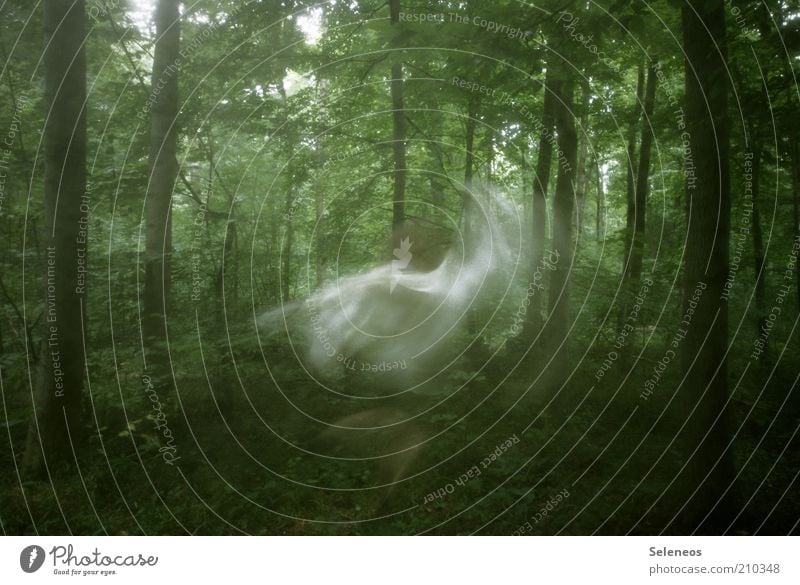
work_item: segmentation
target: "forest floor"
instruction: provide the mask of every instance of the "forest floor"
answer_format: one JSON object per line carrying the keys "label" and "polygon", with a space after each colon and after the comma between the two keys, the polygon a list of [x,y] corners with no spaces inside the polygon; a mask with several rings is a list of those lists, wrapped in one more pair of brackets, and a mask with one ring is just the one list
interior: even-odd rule
{"label": "forest floor", "polygon": [[[213,396],[205,379],[191,376],[178,380],[180,399],[166,415],[178,459],[169,465],[162,456],[164,444],[149,415],[132,422],[132,411],[114,418],[105,410],[99,420],[114,421],[94,432],[79,451],[77,466],[51,470],[50,478],[20,481],[16,472],[0,477],[0,523],[4,534],[420,534],[652,534],[664,531],[664,519],[680,507],[663,496],[682,461],[670,444],[670,427],[640,405],[637,388],[610,377],[592,387],[578,381],[581,372],[558,393],[544,391],[530,371],[510,374],[499,366],[468,383],[456,378],[441,396],[405,395],[342,416],[343,399],[276,367],[271,373],[294,394],[288,398],[265,376],[239,371],[218,378]],[[797,401],[784,400],[794,381],[778,368],[763,392],[760,384],[738,385],[733,403],[736,434],[734,457],[740,473],[734,485],[739,514],[726,533],[785,534],[798,531],[797,473],[800,468],[800,440],[793,431],[800,417]],[[6,403],[3,458],[2,468],[18,471],[27,427],[20,404]],[[309,417],[344,427],[382,427],[366,431],[331,427],[309,421]]]}

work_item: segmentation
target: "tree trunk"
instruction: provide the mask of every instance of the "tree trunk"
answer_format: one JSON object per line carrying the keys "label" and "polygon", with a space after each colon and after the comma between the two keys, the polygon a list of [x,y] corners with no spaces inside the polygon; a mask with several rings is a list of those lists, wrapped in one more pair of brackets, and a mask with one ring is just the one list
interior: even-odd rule
{"label": "tree trunk", "polygon": [[[800,148],[796,134],[791,140],[792,146],[792,176],[793,198],[793,238],[795,243],[800,242],[800,206],[799,202],[800,194]],[[797,263],[795,270],[796,282],[797,302],[798,310],[800,310],[800,263]]]}
{"label": "tree trunk", "polygon": [[[760,214],[759,195],[760,185],[761,151],[757,144],[752,147],[752,168],[751,172],[752,196],[752,221],[751,229],[753,242],[756,308],[757,313],[756,338],[760,337],[767,321],[766,312],[766,297],[765,293],[766,279],[765,253],[764,251],[763,236],[760,223]],[[766,346],[763,352],[767,352]]]}
{"label": "tree trunk", "polygon": [[575,172],[577,161],[577,137],[573,112],[573,101],[574,85],[571,72],[563,65],[559,64],[559,68],[555,72],[558,80],[554,110],[555,124],[558,136],[558,172],[553,204],[553,252],[557,260],[550,273],[548,338],[552,346],[554,357],[552,368],[559,383],[568,371],[568,345],[567,334],[569,330],[570,310],[569,274],[571,269],[574,250],[572,227],[575,193]]}
{"label": "tree trunk", "polygon": [[324,242],[322,230],[324,213],[324,193],[322,184],[318,186],[314,191],[316,228],[315,239],[315,288],[320,289],[324,283],[325,269],[325,259]]}
{"label": "tree trunk", "polygon": [[641,112],[645,80],[643,67],[640,62],[638,70],[636,100],[631,110],[627,141],[626,207],[626,219],[625,242],[623,262],[623,279],[627,278],[631,256],[633,236],[635,227],[636,215],[635,211],[636,207],[635,193],[636,185],[636,132]]}
{"label": "tree trunk", "polygon": [[486,184],[491,185],[494,179],[494,166],[495,158],[494,141],[493,136],[488,132],[486,143],[487,152],[486,157]]}
{"label": "tree trunk", "polygon": [[[472,212],[475,203],[473,191],[474,169],[474,146],[479,106],[479,101],[470,96],[467,107],[467,118],[465,126],[465,156],[464,189],[462,196],[463,216],[464,226],[463,230],[465,245],[470,247],[474,244],[472,232]],[[477,331],[477,311],[474,303],[467,316],[467,324],[469,335],[474,335]]]}
{"label": "tree trunk", "polygon": [[684,4],[682,10],[683,44],[685,55],[686,127],[691,147],[684,153],[687,198],[689,206],[686,263],[684,277],[684,321],[679,330],[685,337],[679,344],[680,361],[685,378],[672,397],[671,413],[676,435],[676,454],[683,467],[664,499],[676,518],[667,525],[669,530],[684,533],[695,531],[717,533],[728,525],[728,515],[735,514],[737,508],[720,498],[735,476],[730,451],[726,449],[731,438],[725,405],[728,398],[727,368],[728,314],[722,295],[729,270],[730,210],[729,143],[727,104],[728,93],[726,32],[723,0],[703,0]]}
{"label": "tree trunk", "polygon": [[596,241],[599,242],[604,238],[605,228],[605,194],[604,190],[603,177],[601,173],[601,165],[599,160],[595,160],[595,164],[597,197],[596,202],[595,235]]}
{"label": "tree trunk", "polygon": [[635,294],[640,282],[642,269],[646,223],[647,200],[649,195],[649,183],[651,148],[655,129],[651,126],[655,100],[656,80],[656,62],[651,62],[648,69],[645,95],[644,100],[644,114],[642,120],[638,167],[635,186],[634,209],[634,221],[631,250],[629,278],[629,293]]}
{"label": "tree trunk", "polygon": [[433,163],[434,171],[429,173],[429,182],[431,190],[431,200],[434,209],[439,210],[444,203],[444,198],[446,183],[446,170],[442,158],[441,148],[430,140],[425,142]]}
{"label": "tree trunk", "polygon": [[576,194],[575,227],[576,234],[579,239],[582,234],[584,226],[584,214],[586,194],[590,173],[587,159],[588,155],[587,114],[589,103],[589,89],[588,84],[583,83],[581,87],[581,97],[579,125],[581,136],[578,141],[578,151],[576,173]]}
{"label": "tree trunk", "polygon": [[159,0],[155,12],[156,36],[151,88],[153,102],[151,112],[150,152],[149,156],[150,174],[145,203],[146,239],[145,262],[143,331],[148,354],[147,359],[156,370],[156,375],[166,359],[167,316],[170,308],[172,235],[171,214],[172,195],[178,173],[177,149],[178,82],[179,36],[179,0]]}
{"label": "tree trunk", "polygon": [[293,251],[294,230],[293,230],[294,180],[293,174],[287,167],[288,179],[288,183],[286,187],[286,195],[284,205],[284,217],[287,218],[283,246],[281,253],[281,272],[280,276],[281,288],[281,300],[284,304],[290,300],[292,275],[291,270],[291,258]]}
{"label": "tree trunk", "polygon": [[282,215],[280,212],[280,204],[276,200],[276,196],[268,197],[267,204],[270,216],[269,225],[269,244],[267,248],[268,267],[267,274],[269,275],[267,288],[269,297],[268,302],[270,305],[279,303],[281,298],[280,279],[276,277],[279,276],[281,268],[279,259],[281,255],[280,250],[280,219]]}
{"label": "tree trunk", "polygon": [[469,208],[472,204],[472,193],[474,174],[474,146],[477,123],[477,117],[479,108],[477,100],[470,97],[467,107],[467,117],[465,127],[465,160],[464,183],[466,193],[464,199],[464,204],[465,208]]}
{"label": "tree trunk", "polygon": [[[544,257],[547,227],[547,193],[551,172],[554,135],[553,130],[556,101],[554,97],[560,89],[553,72],[552,68],[548,67],[545,77],[541,125],[539,129],[537,161],[532,190],[532,232],[530,282],[544,286],[542,279],[544,275],[541,265]],[[542,310],[543,306],[541,289],[536,289],[531,299],[526,314],[524,334],[526,339],[532,340],[538,335],[543,324]]]}
{"label": "tree trunk", "polygon": [[44,186],[46,259],[42,267],[45,314],[42,348],[39,361],[34,399],[34,415],[29,431],[24,461],[25,471],[37,477],[54,464],[72,460],[74,446],[82,439],[82,394],[85,363],[86,261],[89,199],[86,170],[86,59],[85,54],[86,16],[84,0],[45,0],[43,21],[46,41],[44,54],[45,102],[48,108],[44,133],[45,182]]}
{"label": "tree trunk", "polygon": [[[402,225],[405,219],[406,156],[406,129],[404,103],[404,93],[403,64],[398,61],[392,65],[391,94],[393,113],[393,135],[394,177],[392,227],[396,232]],[[399,22],[401,10],[400,5],[400,0],[389,0],[391,25],[395,25]]]}

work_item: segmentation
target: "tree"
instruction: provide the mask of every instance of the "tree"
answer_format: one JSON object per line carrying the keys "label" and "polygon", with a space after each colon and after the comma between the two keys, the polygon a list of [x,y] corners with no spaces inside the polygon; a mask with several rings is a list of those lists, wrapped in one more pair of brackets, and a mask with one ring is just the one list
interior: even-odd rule
{"label": "tree", "polygon": [[680,348],[681,364],[687,376],[674,395],[672,411],[681,430],[678,439],[683,461],[687,463],[673,485],[671,500],[682,507],[671,527],[679,532],[714,531],[728,527],[723,518],[728,511],[719,498],[732,483],[734,475],[729,443],[730,439],[727,418],[728,383],[727,378],[728,312],[722,295],[729,268],[730,210],[729,143],[727,58],[725,12],[722,0],[695,0],[682,7],[683,44],[685,55],[685,97],[686,131],[690,138],[690,147],[684,153],[688,207],[688,230],[684,285],[684,313],[689,321]]}
{"label": "tree", "polygon": [[[532,281],[535,276],[544,256],[547,226],[547,195],[551,172],[554,135],[554,116],[556,104],[555,95],[560,91],[552,69],[548,67],[545,76],[541,123],[539,130],[537,162],[532,190],[532,214],[531,259],[530,276]],[[526,315],[525,334],[526,338],[533,339],[542,327],[542,294],[534,294]]]}
{"label": "tree", "polygon": [[635,178],[634,203],[634,217],[628,273],[629,290],[633,295],[638,287],[641,277],[643,259],[646,222],[647,202],[649,194],[651,149],[655,130],[652,125],[652,120],[655,101],[656,79],[656,62],[651,62],[648,68],[646,87],[644,98],[638,166]]}
{"label": "tree", "polygon": [[752,167],[751,171],[752,179],[752,214],[751,223],[754,269],[756,308],[757,313],[756,332],[757,336],[761,334],[767,325],[766,288],[766,256],[764,250],[763,236],[761,226],[760,199],[760,184],[762,153],[758,137],[753,136],[752,149]]}
{"label": "tree", "polygon": [[[394,173],[393,204],[392,226],[395,231],[401,227],[405,219],[406,156],[406,147],[405,142],[406,138],[404,96],[403,63],[397,58],[392,65],[391,74],[391,95],[393,115],[393,139]],[[390,0],[389,4],[390,12],[390,18],[392,25],[396,26],[399,22],[401,10],[400,0]]]}
{"label": "tree", "polygon": [[602,165],[598,159],[594,160],[595,169],[596,191],[596,206],[595,229],[595,240],[599,242],[602,240],[605,234],[605,215],[606,209],[605,194],[603,180],[603,176],[601,172]]}
{"label": "tree", "polygon": [[179,45],[180,33],[178,0],[159,0],[155,12],[156,36],[151,88],[150,169],[145,202],[146,244],[145,257],[143,333],[153,361],[157,364],[163,361],[167,330],[167,316],[170,304],[171,288],[172,216],[172,196],[179,169],[177,159],[178,69],[180,61]]}
{"label": "tree", "polygon": [[631,108],[627,138],[626,159],[626,219],[625,244],[623,262],[623,279],[627,279],[630,267],[633,240],[636,218],[636,172],[637,168],[636,155],[636,130],[640,118],[643,99],[645,79],[644,69],[640,62],[638,69],[635,101]]}
{"label": "tree", "polygon": [[30,474],[39,475],[54,463],[72,460],[74,447],[81,439],[83,381],[85,366],[85,337],[87,244],[89,197],[86,168],[86,55],[85,50],[86,16],[84,0],[45,0],[44,5],[44,28],[46,43],[44,57],[45,101],[47,109],[44,133],[45,178],[44,183],[46,261],[42,267],[45,312],[43,336],[34,395],[34,415],[29,431],[24,463]]}
{"label": "tree", "polygon": [[575,172],[577,160],[577,136],[573,111],[574,80],[568,64],[562,62],[555,64],[554,118],[557,135],[558,170],[553,205],[553,251],[558,260],[552,268],[549,292],[549,301],[548,336],[553,346],[555,360],[552,368],[557,377],[566,376],[568,355],[568,334],[570,322],[570,286],[569,279],[574,249],[572,223],[575,200]]}

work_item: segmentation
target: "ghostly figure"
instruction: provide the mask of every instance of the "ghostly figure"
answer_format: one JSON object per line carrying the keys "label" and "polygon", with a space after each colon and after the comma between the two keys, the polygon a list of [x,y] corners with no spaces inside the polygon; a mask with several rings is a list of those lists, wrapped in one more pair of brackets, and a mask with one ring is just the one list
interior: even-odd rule
{"label": "ghostly figure", "polygon": [[[422,403],[442,399],[441,393],[452,392],[453,384],[441,383],[456,358],[481,336],[479,327],[472,338],[467,326],[475,305],[484,300],[485,308],[494,309],[512,280],[520,256],[521,224],[515,208],[499,197],[488,194],[475,202],[468,229],[434,230],[423,220],[408,222],[395,232],[386,254],[386,263],[363,273],[344,276],[302,299],[271,310],[260,316],[258,324],[263,335],[287,334],[301,367],[320,384],[298,384],[292,398],[298,422],[283,421],[302,442],[309,438],[308,452],[348,461],[338,462],[343,473],[370,471],[366,485],[380,490],[372,515],[395,510],[391,497],[415,471],[416,462],[424,452],[432,433],[425,419],[417,417]],[[311,421],[305,410],[303,400],[322,413]],[[288,369],[297,372],[293,363]]]}
{"label": "ghostly figure", "polygon": [[473,341],[463,335],[469,312],[487,285],[502,276],[508,277],[519,253],[520,223],[513,207],[496,195],[487,195],[483,201],[478,200],[469,229],[454,233],[449,248],[439,254],[414,239],[424,239],[419,228],[407,224],[394,239],[393,260],[368,272],[341,278],[304,299],[267,312],[259,320],[259,327],[266,332],[285,329],[310,373],[322,378],[349,370],[374,374],[376,393],[390,394],[420,386],[439,373]]}

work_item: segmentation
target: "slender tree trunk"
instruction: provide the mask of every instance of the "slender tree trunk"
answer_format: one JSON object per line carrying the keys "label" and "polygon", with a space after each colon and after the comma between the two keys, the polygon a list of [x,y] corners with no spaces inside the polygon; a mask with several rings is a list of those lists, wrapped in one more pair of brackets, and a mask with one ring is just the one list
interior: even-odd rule
{"label": "slender tree trunk", "polygon": [[431,157],[433,163],[434,171],[429,174],[429,182],[431,190],[431,201],[435,209],[440,207],[444,202],[444,195],[446,183],[445,177],[446,173],[442,156],[441,147],[428,139],[426,142],[426,147]]}
{"label": "slender tree trunk", "polygon": [[589,104],[589,88],[587,84],[582,84],[581,88],[580,121],[579,127],[580,137],[578,140],[578,149],[576,175],[576,194],[575,227],[576,235],[578,238],[582,235],[584,226],[584,213],[587,188],[589,177],[589,168],[587,159],[588,155],[588,136],[586,135],[587,115]]}
{"label": "slender tree trunk", "polygon": [[[315,219],[316,223],[314,236],[315,268],[315,289],[321,289],[325,279],[326,259],[324,234],[325,192],[327,177],[325,171],[328,159],[324,140],[318,139],[314,152],[314,157],[317,169],[322,169],[323,172],[316,175],[314,193]],[[316,92],[315,97],[317,104],[317,115],[314,121],[314,134],[321,137],[325,135],[329,126],[329,114],[326,106],[327,94],[326,89],[328,80],[321,75],[316,75]]]}
{"label": "slender tree trunk", "polygon": [[595,237],[597,242],[599,242],[603,239],[605,232],[605,196],[603,180],[600,161],[596,159],[595,163],[596,179],[596,207],[595,230]]}
{"label": "slender tree trunk", "polygon": [[470,98],[467,108],[467,117],[465,127],[465,162],[464,183],[465,187],[468,192],[465,201],[467,207],[472,202],[471,191],[473,186],[474,170],[474,146],[477,123],[478,104],[477,100]]}
{"label": "slender tree trunk", "polygon": [[167,316],[170,308],[171,286],[172,220],[171,215],[172,194],[178,174],[177,151],[178,80],[179,39],[180,33],[178,0],[159,0],[155,12],[156,36],[151,88],[153,102],[151,112],[150,153],[149,157],[150,173],[145,202],[146,235],[143,326],[148,358],[158,374],[166,359]]}
{"label": "slender tree trunk", "polygon": [[721,497],[735,477],[731,453],[726,448],[731,438],[726,407],[728,396],[727,368],[728,314],[722,295],[729,270],[730,202],[727,51],[723,0],[697,0],[682,6],[683,44],[685,54],[686,130],[690,138],[690,148],[684,154],[687,196],[689,207],[686,263],[684,275],[685,297],[679,354],[685,378],[672,397],[670,412],[674,417],[677,457],[685,466],[665,495],[665,501],[676,516],[667,529],[683,534],[692,531],[717,533],[728,525],[728,517],[737,509]]}
{"label": "slender tree trunk", "polygon": [[[765,292],[766,276],[765,256],[760,216],[760,186],[761,162],[762,154],[759,146],[755,143],[752,149],[753,160],[751,173],[752,195],[752,222],[751,231],[752,235],[755,284],[756,309],[757,313],[756,337],[760,336],[767,320],[766,313],[766,297]],[[768,349],[764,347],[765,354]]]}
{"label": "slender tree trunk", "polygon": [[279,262],[280,254],[280,225],[279,220],[282,216],[279,205],[274,196],[268,198],[267,206],[270,212],[269,231],[269,244],[266,251],[269,264],[269,270],[267,271],[269,275],[267,288],[269,296],[269,304],[274,304],[279,303],[281,298],[280,279],[276,277],[280,274],[281,267]]}
{"label": "slender tree trunk", "polygon": [[640,62],[638,70],[636,100],[632,107],[630,115],[630,124],[628,130],[626,154],[627,158],[626,189],[626,219],[625,244],[623,262],[623,280],[627,277],[629,267],[636,216],[636,201],[635,197],[636,181],[636,132],[641,113],[645,79],[643,67]]}
{"label": "slender tree trunk", "polygon": [[280,294],[281,302],[285,303],[289,301],[291,297],[292,273],[292,264],[291,260],[293,252],[295,213],[295,197],[297,186],[299,182],[295,161],[295,146],[299,141],[292,128],[287,119],[286,132],[286,158],[289,162],[285,168],[286,178],[283,215],[286,227],[284,232],[283,245],[280,254],[281,261],[280,268]]}
{"label": "slender tree trunk", "polygon": [[475,201],[473,192],[474,170],[474,147],[477,124],[477,117],[479,109],[479,101],[471,97],[470,98],[467,105],[467,117],[465,125],[465,160],[464,183],[464,191],[462,195],[462,201],[464,217],[464,228],[465,238],[469,241],[471,230],[471,216]]}
{"label": "slender tree trunk", "polygon": [[491,133],[487,133],[486,148],[486,173],[485,173],[487,185],[491,185],[494,178],[494,164],[495,160],[494,140]]}
{"label": "slender tree trunk", "polygon": [[292,275],[291,268],[291,258],[293,251],[293,246],[294,232],[293,227],[294,221],[292,212],[294,199],[294,177],[289,172],[289,180],[286,189],[286,193],[284,209],[284,215],[287,219],[286,224],[286,230],[284,236],[284,243],[281,255],[281,273],[280,277],[281,287],[281,302],[287,303],[290,299]]}
{"label": "slender tree trunk", "polygon": [[652,126],[652,118],[654,109],[656,84],[656,62],[651,62],[648,69],[645,95],[644,100],[644,112],[642,120],[638,167],[636,178],[634,204],[635,209],[630,262],[629,292],[635,294],[640,282],[643,262],[646,222],[647,202],[649,195],[651,150],[654,130]]}
{"label": "slender tree trunk", "polygon": [[593,170],[586,159],[587,153],[581,151],[585,148],[585,144],[579,147],[577,179],[576,184],[575,234],[578,241],[583,234],[585,227],[585,217],[586,197],[589,184],[592,178]]}
{"label": "slender tree trunk", "polygon": [[235,311],[238,306],[239,293],[238,234],[235,204],[231,201],[229,215],[224,241],[223,288],[226,280],[229,284],[227,289],[230,293],[226,295],[227,304],[227,309],[233,308]]}
{"label": "slender tree trunk", "polygon": [[[796,135],[791,139],[792,147],[792,175],[793,197],[793,236],[794,242],[800,242],[800,204],[799,200],[800,196],[800,146]],[[800,312],[800,263],[797,263],[795,270],[796,274],[797,300],[798,309]]]}
{"label": "slender tree trunk", "polygon": [[314,191],[315,207],[316,230],[315,237],[315,279],[315,284],[317,289],[321,288],[324,282],[325,264],[324,247],[324,242],[322,236],[322,227],[324,212],[324,193],[321,185]]}
{"label": "slender tree trunk", "polygon": [[[472,220],[473,210],[475,203],[473,190],[474,170],[474,146],[479,106],[479,101],[470,96],[467,108],[467,118],[465,126],[465,156],[464,189],[462,197],[464,228],[464,240],[469,248],[473,247]],[[468,313],[467,320],[468,331],[472,336],[477,330],[477,319],[476,308],[474,304]]]}
{"label": "slender tree trunk", "polygon": [[[532,231],[531,262],[529,280],[536,285],[544,286],[543,278],[545,273],[541,266],[544,257],[547,231],[547,195],[551,172],[553,149],[556,102],[555,98],[560,88],[551,67],[548,67],[545,76],[541,125],[539,129],[537,161],[532,190]],[[536,288],[526,313],[524,333],[526,339],[534,339],[540,331],[543,324],[543,294]]]}
{"label": "slender tree trunk", "polygon": [[575,172],[577,161],[577,136],[573,114],[573,103],[574,85],[571,72],[560,63],[556,72],[558,81],[557,97],[554,111],[556,128],[558,136],[558,172],[553,204],[553,251],[557,259],[550,273],[548,337],[554,352],[553,369],[557,383],[568,373],[568,342],[567,335],[570,323],[570,289],[569,277],[574,251],[574,246],[572,229],[575,194]]}
{"label": "slender tree trunk", "polygon": [[44,134],[45,166],[45,243],[48,250],[42,270],[45,313],[42,348],[39,361],[34,399],[34,416],[30,426],[24,462],[27,473],[38,476],[54,464],[72,460],[74,447],[82,438],[82,397],[85,362],[85,344],[86,282],[87,242],[89,195],[87,191],[86,158],[86,61],[84,45],[86,32],[85,2],[81,0],[45,0],[43,21],[46,42],[44,55],[46,119]]}
{"label": "slender tree trunk", "polygon": [[[391,94],[393,113],[393,142],[394,164],[394,180],[392,225],[393,231],[399,230],[405,219],[406,158],[406,127],[404,103],[404,88],[403,65],[399,60],[392,65]],[[391,24],[395,25],[399,23],[401,9],[400,0],[389,0]]]}

